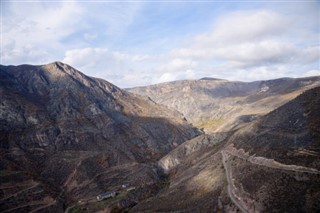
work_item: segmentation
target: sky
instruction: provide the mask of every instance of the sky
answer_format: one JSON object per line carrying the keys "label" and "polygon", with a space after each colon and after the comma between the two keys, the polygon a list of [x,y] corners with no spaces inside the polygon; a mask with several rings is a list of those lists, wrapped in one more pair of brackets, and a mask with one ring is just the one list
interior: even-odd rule
{"label": "sky", "polygon": [[286,0],[274,1],[227,1],[106,1],[102,0],[94,1],[27,1],[1,0],[1,64],[8,65],[33,64],[37,65],[60,61],[68,64],[87,75],[104,79],[122,88],[148,85],[177,80],[196,79],[207,77],[244,81],[266,80],[283,77],[298,77],[320,75],[320,1],[290,1]]}

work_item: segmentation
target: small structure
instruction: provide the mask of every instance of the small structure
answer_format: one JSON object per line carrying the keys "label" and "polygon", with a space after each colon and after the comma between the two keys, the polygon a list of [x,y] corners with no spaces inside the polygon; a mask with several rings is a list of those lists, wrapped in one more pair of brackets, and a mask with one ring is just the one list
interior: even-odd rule
{"label": "small structure", "polygon": [[124,189],[128,187],[130,185],[128,184],[123,184],[122,187]]}
{"label": "small structure", "polygon": [[113,197],[117,196],[116,195],[116,191],[110,191],[112,192],[108,192],[102,193],[97,196],[97,200],[100,201],[101,201],[108,198]]}

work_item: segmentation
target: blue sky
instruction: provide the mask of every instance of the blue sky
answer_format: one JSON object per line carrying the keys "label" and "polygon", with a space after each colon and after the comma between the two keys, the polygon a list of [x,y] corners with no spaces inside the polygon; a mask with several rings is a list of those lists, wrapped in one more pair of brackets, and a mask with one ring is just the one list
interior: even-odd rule
{"label": "blue sky", "polygon": [[67,63],[88,75],[105,79],[121,87],[131,87],[184,79],[198,79],[204,77],[222,78],[232,80],[250,81],[283,77],[295,77],[320,75],[319,61],[320,41],[320,1],[152,1],[5,1],[1,1],[1,64],[9,65],[28,64],[44,64],[56,61],[61,61]]}

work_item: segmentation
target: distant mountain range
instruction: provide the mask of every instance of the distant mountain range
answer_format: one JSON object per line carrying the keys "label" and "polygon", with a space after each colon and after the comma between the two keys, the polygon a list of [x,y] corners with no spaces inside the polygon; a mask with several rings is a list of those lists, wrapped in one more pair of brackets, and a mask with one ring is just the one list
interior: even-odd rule
{"label": "distant mountain range", "polygon": [[[70,66],[59,62],[44,65],[0,66],[0,212],[245,212],[318,212],[320,196],[320,77],[289,78],[252,82],[233,82],[225,80],[207,78],[189,81],[179,81],[123,90],[104,80],[86,76]],[[104,192],[116,193],[113,197],[100,201],[95,197]]]}
{"label": "distant mountain range", "polygon": [[138,94],[148,96],[154,101],[179,111],[185,115],[188,121],[201,128],[203,128],[208,132],[230,130],[236,125],[244,121],[254,119],[273,110],[287,102],[306,90],[320,85],[320,77],[309,77],[305,78],[284,78],[266,81],[244,82],[230,81],[218,79],[207,78],[203,78],[199,80],[188,80],[165,83],[143,87],[128,89],[128,91]]}

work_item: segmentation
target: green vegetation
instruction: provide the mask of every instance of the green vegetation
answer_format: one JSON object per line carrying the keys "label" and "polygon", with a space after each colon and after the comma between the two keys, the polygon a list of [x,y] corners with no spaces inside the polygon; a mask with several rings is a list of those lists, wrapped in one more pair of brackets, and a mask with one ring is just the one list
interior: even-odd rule
{"label": "green vegetation", "polygon": [[220,119],[210,119],[199,122],[194,124],[196,127],[205,129],[207,131],[213,131],[215,130],[224,123],[225,120],[222,118],[218,118]]}

